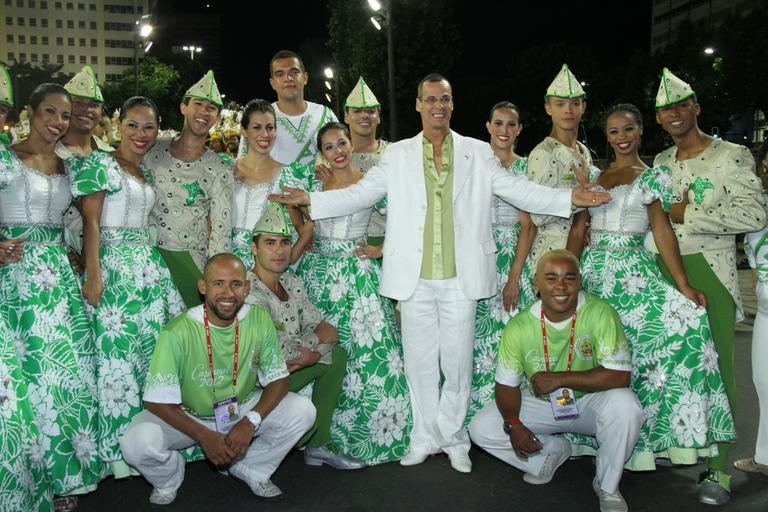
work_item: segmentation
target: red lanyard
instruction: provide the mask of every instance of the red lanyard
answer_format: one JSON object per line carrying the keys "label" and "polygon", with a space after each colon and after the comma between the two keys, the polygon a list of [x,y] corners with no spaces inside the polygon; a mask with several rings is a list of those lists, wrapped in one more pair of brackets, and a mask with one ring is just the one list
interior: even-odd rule
{"label": "red lanyard", "polygon": [[[207,347],[209,367],[210,371],[212,387],[214,391],[214,400],[215,398],[215,381],[210,330],[207,312],[207,305],[204,304],[203,309],[203,313]],[[239,341],[239,321],[236,316],[235,321],[234,352],[232,384],[234,392],[236,388],[238,363]]]}
{"label": "red lanyard", "polygon": [[[542,305],[540,314],[542,333],[545,364],[546,370],[550,372],[550,367],[548,351],[548,340],[546,330],[545,317],[543,305]],[[571,367],[574,345],[574,337],[577,314],[575,310],[572,316],[569,344],[569,349],[567,367],[566,371],[570,371]]]}

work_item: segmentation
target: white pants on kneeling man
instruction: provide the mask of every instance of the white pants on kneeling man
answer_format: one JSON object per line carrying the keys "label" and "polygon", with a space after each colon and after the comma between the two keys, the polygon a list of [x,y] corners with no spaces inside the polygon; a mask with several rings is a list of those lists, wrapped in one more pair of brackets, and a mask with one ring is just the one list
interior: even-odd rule
{"label": "white pants on kneeling man", "polygon": [[[121,449],[126,462],[138,470],[153,487],[167,493],[176,491],[182,484],[184,477],[185,460],[180,451],[196,444],[195,440],[171,426],[149,411],[145,410],[134,417],[121,441]],[[315,409],[310,400],[289,392],[263,421],[254,435],[254,439],[244,457],[235,462],[229,467],[229,471],[239,478],[256,482],[267,481],[290,450],[315,422]],[[258,393],[253,398],[241,406],[240,411],[252,410],[262,393]],[[215,421],[202,419],[189,415],[194,420],[215,431]]]}
{"label": "white pants on kneeling man", "polygon": [[603,491],[612,495],[617,491],[625,463],[630,456],[637,441],[644,419],[642,407],[633,392],[625,387],[605,391],[589,393],[577,400],[579,418],[555,421],[550,402],[535,398],[529,391],[523,391],[519,420],[540,439],[543,449],[526,459],[520,458],[512,447],[510,438],[503,430],[503,419],[494,401],[488,404],[473,418],[469,428],[470,436],[473,442],[494,456],[526,473],[538,476],[548,455],[552,450],[555,434],[569,432],[595,436],[599,446],[596,463],[598,480]]}

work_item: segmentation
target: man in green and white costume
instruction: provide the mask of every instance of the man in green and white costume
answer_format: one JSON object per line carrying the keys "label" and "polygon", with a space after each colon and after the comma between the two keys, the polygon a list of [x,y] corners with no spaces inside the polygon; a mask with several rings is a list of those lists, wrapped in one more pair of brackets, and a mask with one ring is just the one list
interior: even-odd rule
{"label": "man in green and white costume", "polygon": [[160,333],[148,374],[144,396],[145,410],[135,416],[120,443],[126,462],[135,467],[154,487],[149,499],[151,504],[164,505],[172,503],[183,481],[185,460],[180,451],[198,443],[214,465],[246,483],[257,496],[268,498],[279,496],[282,491],[269,479],[288,452],[311,426],[315,418],[314,406],[305,398],[288,392],[288,373],[272,320],[264,309],[243,303],[249,289],[245,267],[238,258],[230,254],[219,254],[212,257],[205,266],[204,278],[198,282],[199,291],[205,295],[205,304],[193,308],[168,323]]}
{"label": "man in green and white costume", "polygon": [[[564,63],[561,69],[547,89],[545,96],[545,109],[552,120],[552,133],[535,147],[528,157],[528,177],[531,181],[553,188],[572,189],[579,184],[573,169],[581,169],[584,165],[591,166],[591,158],[588,148],[577,140],[581,117],[586,107],[586,94],[580,82]],[[531,251],[533,267],[542,255],[551,250],[565,248],[573,216],[565,218],[536,214],[531,214],[531,219],[538,229]]]}
{"label": "man in green and white costume", "polygon": [[[599,498],[601,511],[627,511],[627,506],[618,488],[624,466],[637,442],[644,419],[643,409],[634,393],[628,388],[632,367],[628,344],[618,314],[607,302],[582,291],[578,260],[567,250],[555,250],[542,255],[537,266],[535,281],[541,299],[510,320],[503,333],[499,348],[496,377],[496,403],[489,403],[474,417],[469,428],[471,440],[494,456],[524,472],[523,481],[533,485],[542,485],[550,482],[555,472],[571,455],[570,444],[557,434],[568,432],[595,436],[599,446],[593,488]],[[555,403],[568,407],[571,396],[576,398],[576,409],[558,410]]]}
{"label": "man in green and white costume", "polygon": [[[377,129],[381,122],[381,104],[361,76],[346,100],[344,106],[344,122],[349,126],[353,151],[351,164],[353,169],[360,169],[365,173],[379,162],[389,142],[383,139],[376,139]],[[386,219],[386,212],[374,208],[368,228],[368,245],[373,246],[381,246],[384,240]]]}
{"label": "man in green and white costume", "polygon": [[56,144],[55,149],[58,156],[63,159],[86,156],[97,150],[110,152],[115,149],[94,135],[94,131],[98,126],[102,116],[104,100],[93,69],[90,65],[86,65],[68,82],[63,87],[72,95],[72,114],[68,131]]}
{"label": "man in green and white costume", "polygon": [[[277,125],[277,137],[270,153],[273,159],[287,165],[295,163],[302,165],[314,163],[317,150],[316,143],[316,135],[319,129],[328,122],[338,121],[337,117],[329,107],[304,100],[304,88],[308,80],[308,75],[301,57],[291,50],[280,50],[270,60],[270,84],[277,95],[277,101],[272,104],[275,110]],[[238,155],[241,156],[247,153],[248,145],[245,137],[241,136]]]}
{"label": "man in green and white costume", "polygon": [[255,263],[254,268],[248,274],[251,290],[245,303],[258,305],[267,310],[273,319],[283,354],[290,373],[289,391],[298,392],[313,383],[312,401],[317,411],[315,426],[299,441],[299,446],[305,447],[304,456],[305,464],[313,466],[328,465],[336,469],[359,469],[366,466],[365,462],[342,453],[331,445],[331,427],[332,417],[340,396],[346,372],[347,354],[337,345],[338,337],[336,329],[323,318],[322,314],[309,298],[301,279],[291,272],[286,271],[290,260],[292,227],[284,207],[280,203],[270,202],[266,212],[254,228],[252,247]]}
{"label": "man in green and white costume", "polygon": [[[761,185],[754,172],[754,159],[747,148],[709,136],[699,129],[697,121],[701,108],[691,86],[664,68],[656,99],[656,120],[672,137],[676,145],[658,154],[653,167],[666,166],[671,170],[674,203],[669,207],[669,214],[677,239],[684,267],[691,286],[704,292],[707,298],[710,326],[719,358],[719,364],[732,412],[735,408],[736,395],[734,358],[735,320],[743,318],[737,275],[735,235],[760,229],[766,224],[766,213],[761,202]],[[719,456],[709,459],[709,470],[701,475],[699,498],[703,503],[718,505],[728,501],[730,476],[724,473],[729,449],[729,444],[719,444]],[[656,259],[663,273],[674,283],[661,257]]]}
{"label": "man in green and white costume", "polygon": [[0,65],[0,147],[10,145],[12,141],[10,136],[2,128],[5,124],[7,117],[14,105],[13,96],[13,89],[12,80],[6,68]]}
{"label": "man in green and white costume", "polygon": [[145,166],[150,170],[158,196],[150,217],[150,224],[157,229],[157,245],[188,308],[199,305],[201,301],[195,284],[209,255],[230,251],[231,245],[233,180],[231,165],[206,147],[208,132],[217,123],[223,104],[213,73],[210,69],[198,82],[187,90],[180,107],[185,122],[181,134],[172,140],[159,140],[144,159]]}
{"label": "man in green and white costume", "polygon": [[[56,154],[64,160],[71,158],[79,158],[87,156],[96,151],[112,152],[114,149],[93,133],[102,117],[104,99],[96,78],[95,72],[90,65],[85,65],[64,87],[72,97],[72,114],[70,120],[70,126],[67,132],[55,145]],[[64,213],[65,235],[65,240],[70,247],[79,253],[82,247],[82,218],[77,208],[73,205]]]}

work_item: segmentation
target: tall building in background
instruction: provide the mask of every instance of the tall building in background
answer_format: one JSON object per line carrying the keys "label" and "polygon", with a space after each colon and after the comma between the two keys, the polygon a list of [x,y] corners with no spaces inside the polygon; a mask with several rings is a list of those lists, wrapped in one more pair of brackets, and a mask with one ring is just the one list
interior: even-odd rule
{"label": "tall building in background", "polygon": [[135,48],[139,40],[136,22],[144,15],[149,13],[150,0],[91,0],[69,1],[33,0],[0,0],[0,60],[10,65],[17,63],[30,63],[37,66],[49,64],[62,64],[62,73],[75,74],[85,63],[93,66],[100,83],[118,80],[125,69],[134,66]]}
{"label": "tall building in background", "polygon": [[652,9],[651,50],[654,52],[675,42],[674,33],[679,24],[685,20],[689,20],[694,23],[705,22],[710,23],[713,27],[718,25],[724,17],[732,13],[746,13],[754,7],[761,0],[654,0]]}

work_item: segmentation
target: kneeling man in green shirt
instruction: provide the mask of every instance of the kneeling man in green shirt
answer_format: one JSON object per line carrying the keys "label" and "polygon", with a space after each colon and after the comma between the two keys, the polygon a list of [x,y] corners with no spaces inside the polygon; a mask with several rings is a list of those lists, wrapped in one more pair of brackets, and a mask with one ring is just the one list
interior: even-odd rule
{"label": "kneeling man in green shirt", "polygon": [[524,472],[524,481],[536,485],[549,483],[556,470],[571,454],[570,444],[558,434],[568,432],[595,436],[599,446],[593,487],[599,498],[601,511],[627,511],[627,505],[618,489],[624,466],[637,441],[644,418],[640,403],[628,386],[632,369],[629,350],[618,315],[609,304],[582,291],[578,260],[567,250],[555,250],[545,254],[538,262],[535,280],[541,299],[509,321],[502,335],[497,361],[496,384],[496,403],[490,403],[475,416],[469,428],[472,441],[493,455]]}
{"label": "kneeling man in green shirt", "polygon": [[145,410],[135,416],[120,443],[125,460],[142,474],[154,488],[149,498],[150,503],[160,505],[172,503],[183,481],[185,461],[180,451],[198,443],[213,464],[246,483],[257,496],[268,498],[279,496],[282,491],[269,479],[287,453],[312,426],[315,419],[315,408],[308,399],[288,392],[288,373],[272,320],[263,308],[243,304],[249,289],[245,267],[236,256],[222,253],[209,258],[198,286],[206,301],[168,323],[160,333],[148,373],[144,395]]}

